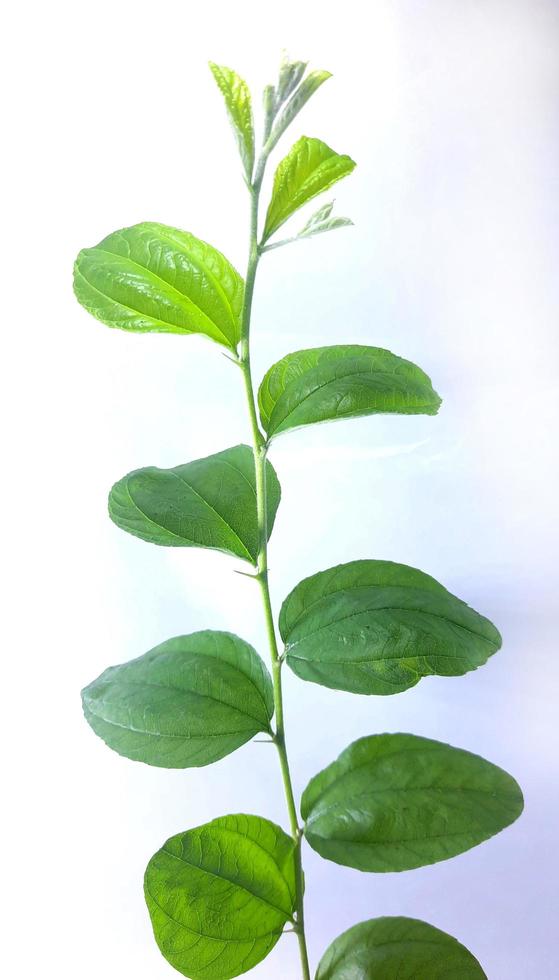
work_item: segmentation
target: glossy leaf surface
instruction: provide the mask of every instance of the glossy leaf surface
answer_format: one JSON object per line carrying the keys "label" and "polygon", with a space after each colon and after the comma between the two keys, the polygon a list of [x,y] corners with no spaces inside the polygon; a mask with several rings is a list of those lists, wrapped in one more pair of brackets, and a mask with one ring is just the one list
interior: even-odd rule
{"label": "glossy leaf surface", "polygon": [[82,692],[84,715],[93,730],[110,748],[129,759],[164,768],[184,768],[208,765],[229,754],[260,732],[269,732],[273,709],[273,696],[271,680],[262,660],[251,646],[233,634],[213,631],[201,632],[169,639],[135,660],[108,669]]}
{"label": "glossy leaf surface", "polygon": [[323,956],[316,974],[316,980],[487,980],[486,975],[475,957],[453,937],[421,920],[401,917],[383,917],[363,922],[347,930],[334,941]]}
{"label": "glossy leaf surface", "polygon": [[442,401],[433,389],[429,377],[416,365],[383,349],[358,345],[337,345],[299,351],[287,355],[269,369],[260,386],[258,397],[262,425],[270,438],[285,431],[316,423],[376,414],[420,414],[435,415]]}
{"label": "glossy leaf surface", "polygon": [[459,676],[485,663],[501,646],[501,637],[492,623],[449,592],[429,575],[406,565],[377,560],[359,560],[317,573],[298,584],[284,602],[280,615],[280,632],[286,645],[287,661],[291,669],[303,679],[329,687],[367,695],[388,695],[406,690],[428,675]]}
{"label": "glossy leaf surface", "polygon": [[350,745],[337,760],[311,780],[303,795],[301,808],[307,841],[322,856],[337,863],[370,872],[392,872],[409,870],[451,858],[487,840],[517,819],[523,808],[522,794],[515,780],[504,771],[476,755],[433,740],[407,734],[382,734],[363,738]]}
{"label": "glossy leaf surface", "polygon": [[295,91],[281,112],[276,121],[271,134],[267,142],[267,151],[271,151],[291,123],[296,117],[307,102],[323,83],[331,77],[331,73],[323,70],[313,70],[301,83]]}
{"label": "glossy leaf surface", "polygon": [[340,155],[320,140],[303,136],[296,142],[287,155],[280,163],[275,172],[271,202],[268,209],[263,237],[264,242],[297,210],[316,196],[350,173],[355,167],[355,163],[348,155]]}
{"label": "glossy leaf surface", "polygon": [[294,842],[278,826],[258,816],[234,815],[216,819],[210,823],[171,838],[149,862],[145,876],[145,894],[157,943],[164,956],[176,970],[192,980],[227,980],[249,970],[263,960],[277,942],[286,923],[294,917],[295,897]]}
{"label": "glossy leaf surface", "polygon": [[[153,544],[169,546],[210,548],[225,552],[256,564],[258,552],[258,534],[254,462],[252,450],[248,446],[240,445],[205,458],[168,469],[148,467],[131,472],[113,486],[109,496],[109,511],[111,519],[122,529]],[[272,464],[266,462],[267,481],[268,533],[271,534],[280,496],[280,486]]]}
{"label": "glossy leaf surface", "polygon": [[233,69],[210,62],[210,69],[219,88],[223,95],[227,110],[237,140],[247,182],[251,181],[254,164],[254,134],[252,106],[250,92],[246,83]]}
{"label": "glossy leaf surface", "polygon": [[74,288],[77,299],[92,315],[110,327],[139,332],[200,333],[228,348],[235,349],[240,337],[240,324],[244,290],[243,280],[226,258],[216,249],[187,232],[155,222],[144,222],[112,233],[96,246],[80,251],[74,267]]}

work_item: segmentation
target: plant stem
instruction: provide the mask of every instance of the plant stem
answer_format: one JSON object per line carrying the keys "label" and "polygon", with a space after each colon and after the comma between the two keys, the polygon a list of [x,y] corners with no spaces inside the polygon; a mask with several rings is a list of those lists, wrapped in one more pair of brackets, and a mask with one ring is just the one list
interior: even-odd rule
{"label": "plant stem", "polygon": [[294,930],[298,938],[303,980],[310,980],[310,972],[304,925],[303,875],[301,850],[302,832],[299,825],[285,740],[282,682],[281,678],[282,660],[278,648],[268,580],[267,539],[268,541],[266,469],[267,441],[258,423],[250,363],[250,324],[255,280],[260,254],[258,243],[258,209],[260,193],[267,157],[264,151],[258,162],[250,191],[251,197],[249,256],[246,276],[241,328],[241,337],[239,365],[243,375],[252,432],[256,482],[256,493],[259,546],[257,566],[257,577],[261,592],[271,661],[274,697],[276,731],[273,737],[278,753],[284,787],[291,832],[295,845],[296,893],[296,919],[294,923]]}

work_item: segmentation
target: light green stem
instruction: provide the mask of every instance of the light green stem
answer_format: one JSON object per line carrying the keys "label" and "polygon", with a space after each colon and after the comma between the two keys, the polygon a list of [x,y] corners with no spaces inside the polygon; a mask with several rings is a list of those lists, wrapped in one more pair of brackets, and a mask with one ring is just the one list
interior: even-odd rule
{"label": "light green stem", "polygon": [[259,160],[251,187],[250,243],[242,318],[239,366],[243,374],[252,433],[256,480],[257,520],[258,524],[259,546],[257,566],[257,577],[261,591],[272,667],[276,729],[273,737],[278,753],[284,787],[291,832],[295,845],[296,887],[296,918],[294,929],[298,938],[303,980],[310,980],[310,973],[304,923],[303,874],[301,852],[302,831],[299,825],[285,740],[282,682],[281,678],[282,660],[278,648],[268,580],[267,542],[268,538],[267,519],[266,457],[267,443],[258,423],[250,363],[250,324],[255,280],[260,254],[258,243],[258,209],[260,192],[267,156],[264,152]]}

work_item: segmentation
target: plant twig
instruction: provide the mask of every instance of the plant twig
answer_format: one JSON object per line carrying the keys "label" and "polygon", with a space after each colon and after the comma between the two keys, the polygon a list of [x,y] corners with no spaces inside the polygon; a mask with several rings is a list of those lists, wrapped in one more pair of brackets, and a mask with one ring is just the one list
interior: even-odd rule
{"label": "plant twig", "polygon": [[276,730],[273,740],[277,748],[282,776],[291,831],[295,845],[296,891],[296,926],[293,930],[298,938],[303,980],[310,980],[310,971],[304,924],[303,872],[301,850],[302,832],[299,824],[286,746],[281,672],[282,660],[278,648],[268,580],[267,543],[268,539],[266,469],[267,441],[259,426],[250,365],[250,326],[255,279],[261,252],[258,245],[258,218],[259,198],[268,154],[264,148],[257,165],[251,189],[249,254],[245,284],[245,293],[242,313],[240,367],[242,371],[252,432],[256,482],[257,515],[259,542],[257,577],[260,585],[271,660],[274,695]]}

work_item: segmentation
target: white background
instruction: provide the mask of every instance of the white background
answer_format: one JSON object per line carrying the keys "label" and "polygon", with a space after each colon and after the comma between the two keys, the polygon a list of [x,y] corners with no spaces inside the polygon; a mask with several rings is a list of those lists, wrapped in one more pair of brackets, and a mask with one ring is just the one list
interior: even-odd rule
{"label": "white background", "polygon": [[[306,574],[356,557],[382,557],[418,565],[495,621],[504,633],[504,648],[486,667],[461,679],[432,678],[397,698],[361,698],[302,683],[285,672],[289,745],[297,790],[354,738],[381,730],[415,732],[476,751],[515,774],[526,792],[526,815],[502,835],[452,861],[400,875],[360,875],[305,852],[309,941],[313,965],[334,936],[356,921],[387,913],[423,917],[459,938],[478,956],[491,980],[553,980],[559,973],[554,917],[557,876],[557,646],[554,625],[557,579],[557,289],[559,7],[553,0],[396,0],[278,3],[99,0],[95,3],[17,4],[4,33],[7,219],[3,236],[4,554],[8,542],[3,711],[5,853],[2,879],[5,975],[14,978],[171,980],[173,973],[154,945],[140,887],[146,861],[168,836],[225,812],[252,811],[286,823],[277,765],[271,748],[252,744],[212,768],[182,772],[155,770],[120,759],[95,738],[81,718],[79,689],[110,664],[133,658],[169,636],[207,627],[235,630],[264,650],[262,619],[253,584],[232,572],[239,564],[216,553],[151,548],[117,530],[106,517],[106,494],[112,482],[137,465],[176,465],[249,438],[238,375],[216,347],[195,338],[128,335],[102,327],[78,307],[71,293],[71,265],[76,252],[116,228],[147,219],[176,224],[219,246],[242,270],[245,259],[247,198],[219,94],[205,65],[208,58],[235,66],[258,89],[274,79],[281,46],[336,75],[308,104],[289,136],[316,135],[357,160],[359,168],[336,191],[338,211],[355,219],[356,227],[267,255],[257,285],[254,326],[255,376],[290,349],[346,341],[386,346],[422,365],[445,400],[438,418],[376,418],[315,428],[282,437],[272,451],[284,494],[270,549],[275,604]],[[287,936],[252,976],[268,980],[298,977],[295,942]]]}

